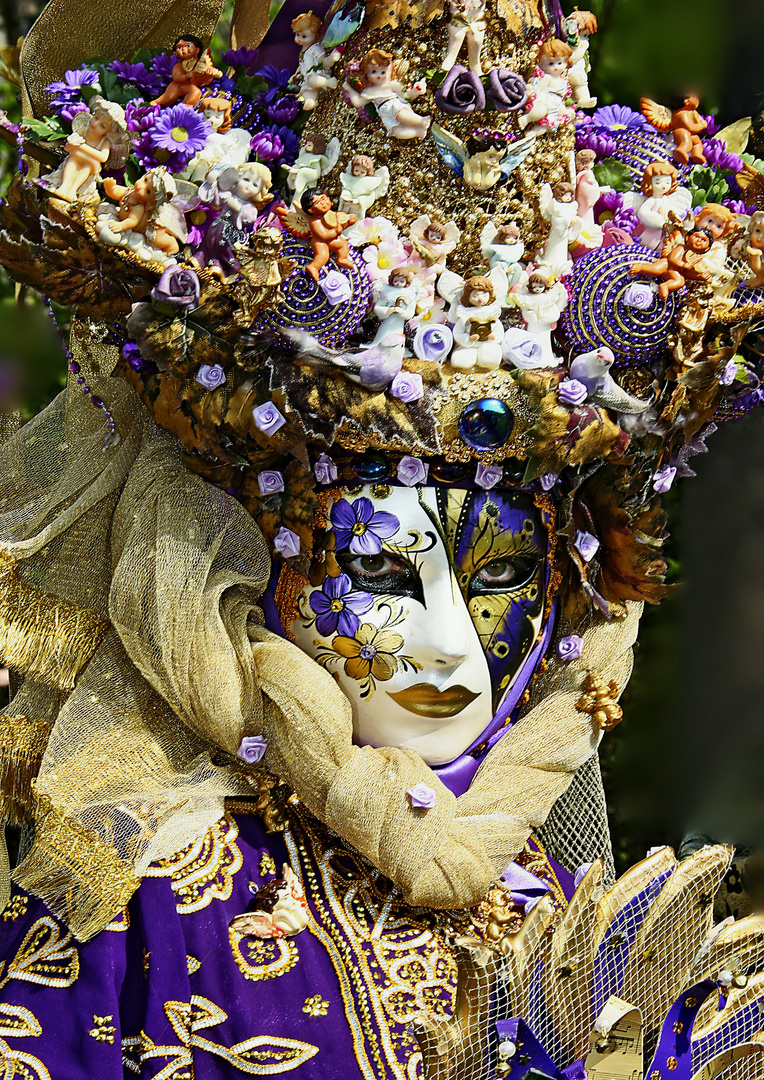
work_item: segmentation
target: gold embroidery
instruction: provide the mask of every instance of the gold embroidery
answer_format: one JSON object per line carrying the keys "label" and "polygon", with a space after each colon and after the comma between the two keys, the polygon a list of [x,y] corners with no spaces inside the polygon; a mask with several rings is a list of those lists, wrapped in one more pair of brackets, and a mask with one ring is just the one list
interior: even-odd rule
{"label": "gold embroidery", "polygon": [[26,1037],[39,1036],[42,1032],[42,1026],[34,1015],[26,1008],[5,1003],[0,1003],[0,1036]]}
{"label": "gold embroidery", "polygon": [[37,776],[52,728],[52,723],[46,719],[29,718],[22,715],[12,716],[5,714],[0,722],[0,815],[14,824],[30,821],[33,816],[34,806],[33,779]]}
{"label": "gold embroidery", "polygon": [[149,867],[146,873],[146,877],[170,877],[173,891],[176,897],[176,910],[182,915],[198,911],[206,907],[215,899],[226,900],[230,897],[233,886],[233,877],[242,866],[243,860],[237,843],[238,827],[232,815],[228,814],[209,828],[205,834],[180,852]]}
{"label": "gold embroidery", "polygon": [[259,865],[259,873],[261,877],[264,877],[275,874],[277,869],[275,862],[269,852],[263,852]]}
{"label": "gold embroidery", "polygon": [[68,932],[62,936],[62,930],[52,917],[44,916],[37,920],[26,934],[16,955],[4,971],[5,962],[0,963],[0,988],[13,979],[59,988],[70,987],[76,980],[79,973],[79,956],[76,948],[70,944],[73,936]]}
{"label": "gold embroidery", "polygon": [[18,917],[26,915],[28,906],[28,896],[24,893],[17,893],[13,895],[3,911],[2,915],[3,921],[15,921]]}
{"label": "gold embroidery", "polygon": [[[264,940],[249,936],[244,937],[232,929],[229,929],[229,941],[234,959],[239,969],[246,979],[254,981],[282,976],[297,964],[299,957],[297,946],[293,941],[285,938]],[[246,949],[248,956],[244,956],[242,946]]]}
{"label": "gold embroidery", "polygon": [[4,1040],[0,1039],[0,1065],[3,1077],[13,1078],[18,1077],[24,1080],[51,1080],[50,1073],[38,1058],[16,1049],[12,1049]]}
{"label": "gold embroidery", "polygon": [[113,1044],[116,1030],[112,1023],[113,1019],[113,1015],[103,1016],[93,1015],[93,1022],[94,1026],[89,1032],[90,1037],[100,1042],[105,1042],[109,1044]]}
{"label": "gold embroidery", "polygon": [[186,955],[187,969],[187,973],[190,975],[195,973],[201,968],[201,962],[197,959],[189,954]]}
{"label": "gold embroidery", "polygon": [[130,926],[130,917],[129,910],[126,906],[109,925],[104,928],[105,930],[115,932],[126,932]]}
{"label": "gold embroidery", "polygon": [[314,1017],[322,1017],[327,1015],[330,1003],[317,994],[306,999],[302,1012]]}
{"label": "gold embroidery", "polygon": [[150,968],[150,952],[144,948],[143,951],[143,967],[144,977],[148,977],[149,972]]}

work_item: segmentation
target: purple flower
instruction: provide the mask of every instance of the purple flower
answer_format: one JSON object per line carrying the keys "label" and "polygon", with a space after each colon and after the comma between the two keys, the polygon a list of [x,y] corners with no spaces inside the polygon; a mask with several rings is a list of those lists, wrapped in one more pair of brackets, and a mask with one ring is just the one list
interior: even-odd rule
{"label": "purple flower", "polygon": [[291,530],[285,527],[281,527],[275,536],[273,542],[274,549],[285,559],[296,557],[300,553],[301,545],[299,536]]}
{"label": "purple flower", "polygon": [[672,485],[677,473],[677,468],[669,465],[662,467],[655,472],[653,476],[653,487],[655,491],[662,494],[668,491]]}
{"label": "purple flower", "polygon": [[351,299],[352,289],[350,282],[345,275],[336,270],[328,270],[323,276],[319,282],[319,286],[332,307],[342,303],[346,302]]}
{"label": "purple flower", "polygon": [[337,631],[341,636],[353,637],[359,625],[359,616],[367,613],[373,607],[373,596],[365,591],[354,591],[350,577],[343,573],[336,577],[327,577],[323,584],[322,590],[313,592],[309,600],[310,607],[317,616],[316,623],[317,631],[326,638]]}
{"label": "purple flower", "polygon": [[258,71],[264,80],[276,88],[285,88],[289,82],[292,74],[288,68],[279,69],[272,65],[265,65]]}
{"label": "purple flower", "polygon": [[253,136],[251,143],[251,148],[254,155],[262,162],[273,162],[281,158],[284,152],[284,147],[279,137],[271,132],[262,131]]}
{"label": "purple flower", "polygon": [[400,459],[397,469],[397,477],[400,482],[406,486],[411,487],[417,484],[422,484],[426,482],[429,470],[429,465],[423,462],[420,458],[407,455]]}
{"label": "purple flower", "polygon": [[242,740],[237,752],[238,757],[248,764],[253,764],[259,762],[264,756],[268,746],[267,742],[260,736],[245,736]]}
{"label": "purple flower", "polygon": [[602,226],[606,221],[612,220],[617,212],[623,208],[624,198],[621,193],[614,191],[603,192],[595,204],[593,211],[595,221]]}
{"label": "purple flower", "polygon": [[242,67],[246,76],[252,76],[255,70],[259,52],[257,49],[250,49],[245,47],[241,47],[235,50],[229,49],[222,54],[222,63],[228,67],[237,69]]}
{"label": "purple flower", "polygon": [[393,514],[382,511],[374,511],[374,505],[368,498],[362,497],[350,503],[345,499],[338,500],[331,508],[330,517],[335,533],[337,551],[348,549],[354,555],[374,555],[381,551],[382,541],[390,538],[397,532],[400,526],[399,519]]}
{"label": "purple flower", "polygon": [[719,130],[719,126],[717,120],[712,114],[701,116],[706,121],[707,125],[706,137],[712,137],[716,135]]}
{"label": "purple flower", "polygon": [[195,381],[211,392],[226,381],[226,376],[224,370],[220,364],[209,365],[205,364],[201,365],[195,376]]}
{"label": "purple flower", "polygon": [[50,105],[51,110],[60,115],[69,114],[64,118],[70,121],[77,112],[83,111],[86,107],[81,101],[81,92],[84,87],[91,87],[100,91],[99,75],[97,71],[82,68],[66,70],[63,81],[55,81],[45,87],[46,92],[54,95]]}
{"label": "purple flower", "polygon": [[614,138],[607,132],[602,129],[592,127],[576,128],[576,150],[583,150],[587,149],[595,152],[600,159],[613,156],[616,151],[616,143]]}
{"label": "purple flower", "polygon": [[425,783],[419,783],[407,790],[406,794],[410,801],[411,807],[428,810],[434,808],[436,804],[437,798],[435,790]]}
{"label": "purple flower", "polygon": [[528,93],[525,80],[517,73],[505,68],[492,69],[489,74],[489,94],[496,110],[502,113],[516,111],[527,101]]}
{"label": "purple flower", "polygon": [[435,92],[435,103],[442,112],[465,116],[475,111],[483,112],[486,102],[485,93],[481,79],[476,73],[468,70],[464,66],[456,64],[447,74],[442,84]]}
{"label": "purple flower", "polygon": [[587,387],[580,381],[573,379],[565,379],[559,384],[557,392],[559,401],[564,405],[573,406],[578,406],[585,402],[588,395]]}
{"label": "purple flower", "polygon": [[76,116],[80,113],[89,111],[86,103],[82,101],[75,101],[77,102],[67,103],[58,109],[58,113],[63,120],[71,124]]}
{"label": "purple flower", "polygon": [[542,490],[549,491],[554,487],[558,479],[558,475],[553,472],[548,472],[539,477],[539,482]]}
{"label": "purple flower", "polygon": [[640,311],[646,311],[651,309],[654,305],[655,301],[656,291],[651,285],[644,282],[632,282],[625,290],[623,296],[623,303],[627,306]]}
{"label": "purple flower", "polygon": [[441,324],[420,326],[416,332],[413,343],[413,349],[415,354],[420,360],[440,363],[444,361],[449,354],[453,345],[453,334],[450,328]]}
{"label": "purple flower", "polygon": [[593,126],[607,131],[616,132],[627,130],[631,132],[635,132],[648,127],[648,123],[643,115],[626,106],[615,104],[602,107],[596,110],[592,117]]}
{"label": "purple flower", "polygon": [[141,371],[145,366],[145,362],[139,348],[135,343],[127,342],[122,349],[122,355],[129,363],[132,368],[137,371]]}
{"label": "purple flower", "polygon": [[401,371],[395,376],[389,389],[389,393],[405,404],[421,399],[423,396],[423,382],[421,374]]}
{"label": "purple flower", "polygon": [[172,74],[174,66],[177,61],[175,54],[169,54],[165,52],[158,54],[150,61],[150,70],[155,73],[162,86],[166,86],[172,79]]}
{"label": "purple flower", "polygon": [[286,125],[292,123],[296,118],[300,110],[300,104],[295,96],[285,95],[275,99],[272,103],[268,105],[266,110],[268,119],[274,124],[281,125]]}
{"label": "purple flower", "polygon": [[558,643],[556,647],[558,655],[563,662],[570,662],[580,658],[583,650],[583,639],[577,635],[570,635],[562,638]]}
{"label": "purple flower", "polygon": [[585,562],[590,562],[597,552],[600,546],[599,540],[592,534],[586,531],[578,530],[574,541],[574,546],[577,550]]}
{"label": "purple flower", "polygon": [[161,110],[160,106],[146,104],[137,100],[132,100],[125,106],[126,126],[129,131],[135,133],[144,133],[150,129]]}
{"label": "purple flower", "polygon": [[734,382],[737,375],[737,362],[731,358],[725,366],[720,376],[719,382],[723,386],[729,386]]}
{"label": "purple flower", "polygon": [[504,359],[518,368],[527,370],[541,366],[542,360],[542,349],[538,336],[518,327],[510,327],[505,333],[502,345]]}
{"label": "purple flower", "polygon": [[107,68],[117,76],[119,82],[126,82],[131,84],[144,95],[153,94],[156,88],[157,79],[155,74],[147,69],[143,62],[133,63],[118,60],[111,63]]}
{"label": "purple flower", "polygon": [[254,408],[252,412],[256,425],[260,431],[270,436],[280,429],[286,422],[285,418],[273,402],[269,401],[262,404]]}
{"label": "purple flower", "polygon": [[475,481],[482,489],[489,490],[495,487],[501,480],[504,472],[500,466],[492,465],[487,465],[480,462],[477,466],[475,476]]}
{"label": "purple flower", "polygon": [[155,304],[165,305],[171,308],[174,313],[194,310],[199,306],[200,296],[200,281],[196,272],[192,269],[173,264],[164,270],[157,284],[152,290],[151,295]]}
{"label": "purple flower", "polygon": [[338,472],[337,467],[332,458],[323,453],[317,460],[314,465],[314,474],[318,483],[325,485],[335,482],[338,478]]}
{"label": "purple flower", "polygon": [[264,496],[284,491],[284,479],[282,473],[277,470],[265,470],[257,474],[257,480],[261,495]]}
{"label": "purple flower", "polygon": [[703,139],[702,144],[708,167],[720,170],[724,170],[736,174],[742,170],[744,163],[739,156],[728,151],[724,141],[717,139]]}
{"label": "purple flower", "polygon": [[183,167],[198,153],[203,149],[212,130],[211,124],[201,115],[181,102],[169,108],[162,109],[146,134],[149,142],[154,148],[154,158],[161,162],[165,157],[183,161]]}
{"label": "purple flower", "polygon": [[722,204],[736,214],[752,216],[756,210],[756,206],[747,207],[744,201],[739,199],[727,199],[722,200]]}
{"label": "purple flower", "polygon": [[[282,164],[291,165],[295,160],[299,152],[300,146],[299,136],[289,127],[285,125],[272,125],[263,128],[259,135],[271,137],[278,140],[281,145]],[[253,152],[255,149],[254,142],[258,138],[257,134],[253,140]]]}

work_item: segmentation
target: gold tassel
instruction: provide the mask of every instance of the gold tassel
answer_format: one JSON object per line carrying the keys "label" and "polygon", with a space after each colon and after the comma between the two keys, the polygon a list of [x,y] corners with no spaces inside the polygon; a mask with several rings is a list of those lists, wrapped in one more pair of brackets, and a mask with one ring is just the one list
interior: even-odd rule
{"label": "gold tassel", "polygon": [[72,690],[77,676],[92,656],[108,629],[108,625],[94,610],[81,608],[70,602],[42,592],[38,587],[20,581],[18,562],[8,552],[0,551],[0,659],[4,665],[61,690]]}
{"label": "gold tassel", "polygon": [[24,716],[11,716],[6,714],[0,717],[0,817],[16,825],[33,820],[35,804],[33,781],[37,776],[53,725],[47,719],[31,719]]}

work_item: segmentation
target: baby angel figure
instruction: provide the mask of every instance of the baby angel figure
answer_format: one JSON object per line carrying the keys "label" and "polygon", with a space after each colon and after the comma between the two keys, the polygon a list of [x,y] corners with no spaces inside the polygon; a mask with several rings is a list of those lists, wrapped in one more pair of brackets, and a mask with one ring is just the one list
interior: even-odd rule
{"label": "baby angel figure", "polygon": [[337,80],[331,74],[331,69],[340,57],[342,53],[336,49],[328,54],[318,39],[322,25],[322,19],[311,11],[297,16],[291,23],[295,43],[300,46],[301,52],[297,71],[290,81],[290,89],[296,90],[305,110],[309,111],[315,109],[320,92],[324,89],[334,89],[337,85]]}
{"label": "baby angel figure", "polygon": [[406,87],[396,76],[396,70],[392,54],[375,48],[369,51],[360,62],[357,75],[347,78],[342,88],[349,102],[361,114],[366,114],[367,106],[373,106],[379,119],[390,136],[399,140],[425,139],[432,118],[416,113],[409,103],[426,92],[427,84],[424,78]]}
{"label": "baby angel figure", "polygon": [[248,161],[250,155],[252,134],[245,129],[232,127],[230,98],[221,93],[203,97],[199,104],[199,108],[212,127],[212,132],[208,137],[203,149],[193,157],[182,173],[185,179],[200,183],[206,179],[211,169],[220,163],[236,168]]}
{"label": "baby angel figure", "polygon": [[597,99],[591,96],[588,83],[590,67],[589,53],[590,37],[598,31],[598,20],[592,12],[575,10],[566,20],[567,43],[573,49],[570,60],[569,80],[572,88],[574,104],[581,109],[594,109],[597,104]]}
{"label": "baby angel figure", "polygon": [[127,129],[124,109],[120,105],[97,96],[91,98],[88,111],[77,113],[72,123],[72,133],[64,144],[68,155],[58,169],[45,178],[46,187],[53,188],[52,194],[69,202],[97,197],[96,182],[105,166],[116,171],[124,166],[129,153],[130,135]]}
{"label": "baby angel figure", "polygon": [[533,134],[539,134],[546,130],[554,130],[573,120],[575,116],[575,109],[566,104],[572,93],[568,75],[573,51],[569,45],[558,39],[551,39],[539,47],[537,68],[528,83],[528,98],[525,106],[526,112],[518,118],[521,130],[529,128]]}
{"label": "baby angel figure", "polygon": [[230,924],[231,929],[240,935],[257,937],[264,940],[295,936],[308,926],[310,917],[303,887],[291,867],[285,863],[282,870],[282,877],[274,879],[257,889],[250,887],[255,896],[251,910],[235,917]]}
{"label": "baby angel figure", "polygon": [[438,290],[450,305],[449,320],[453,328],[454,348],[449,359],[450,366],[460,370],[470,370],[476,367],[489,370],[498,368],[502,361],[502,344],[504,332],[501,316],[503,308],[507,306],[507,278],[502,266],[493,267],[488,276],[474,275],[466,280],[451,271],[445,270],[439,278]]}
{"label": "baby angel figure", "polygon": [[294,200],[297,204],[306,190],[316,187],[319,179],[334,168],[339,158],[341,147],[340,140],[334,136],[328,144],[324,136],[316,133],[308,133],[303,136],[301,150],[293,165],[288,169],[287,184],[294,193]]}
{"label": "baby angel figure", "polygon": [[684,217],[692,205],[692,195],[689,189],[679,185],[679,172],[671,162],[661,160],[650,163],[644,170],[639,192],[629,192],[624,195],[624,205],[636,212],[640,225],[636,235],[640,244],[653,250],[658,251],[662,249],[664,241],[664,229],[668,222],[669,213],[673,211],[678,217]]}
{"label": "baby angel figure", "polygon": [[416,219],[412,224],[409,231],[409,239],[412,250],[418,254],[425,266],[438,275],[445,269],[447,256],[453,252],[461,237],[461,232],[453,220],[445,224],[433,220],[426,214]]}
{"label": "baby angel figure", "polygon": [[[536,338],[541,348],[540,355],[534,359],[533,367],[556,367],[563,361],[552,352],[551,335],[568,303],[568,294],[564,284],[552,277],[547,267],[538,267],[531,272],[524,281],[514,288],[510,294],[510,301],[521,310],[527,331]],[[511,359],[511,354],[504,358]]]}
{"label": "baby angel figure", "polygon": [[353,157],[340,175],[342,187],[338,208],[340,212],[354,215],[360,220],[367,216],[373,204],[387,193],[389,186],[389,171],[386,165],[376,168],[373,158],[362,154]]}
{"label": "baby angel figure", "polygon": [[575,197],[575,188],[571,183],[558,183],[553,189],[548,183],[543,184],[540,193],[540,211],[543,218],[552,226],[539,261],[551,274],[558,277],[570,272],[573,267],[569,249],[579,237],[582,225]]}
{"label": "baby angel figure", "polygon": [[481,233],[481,253],[491,269],[499,265],[505,270],[510,288],[518,282],[522,274],[521,262],[525,249],[519,226],[514,222],[508,222],[498,227],[494,221],[488,220]]}
{"label": "baby angel figure", "polygon": [[448,73],[454,65],[466,40],[467,46],[467,58],[469,70],[482,76],[481,54],[487,26],[486,21],[486,0],[451,0],[449,5],[448,44],[447,52],[441,64],[441,70]]}

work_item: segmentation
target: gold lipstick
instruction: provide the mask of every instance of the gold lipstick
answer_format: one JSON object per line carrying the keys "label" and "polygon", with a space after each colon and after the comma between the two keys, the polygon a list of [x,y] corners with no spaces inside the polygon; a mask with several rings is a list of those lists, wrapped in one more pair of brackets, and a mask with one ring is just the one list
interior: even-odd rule
{"label": "gold lipstick", "polygon": [[438,718],[449,718],[457,715],[476,699],[479,695],[460,685],[454,686],[442,691],[432,684],[420,683],[395,693],[388,692],[388,696],[407,711],[423,717]]}

